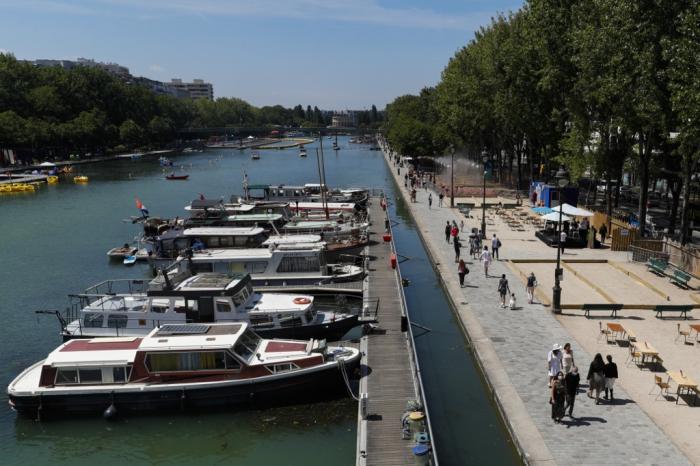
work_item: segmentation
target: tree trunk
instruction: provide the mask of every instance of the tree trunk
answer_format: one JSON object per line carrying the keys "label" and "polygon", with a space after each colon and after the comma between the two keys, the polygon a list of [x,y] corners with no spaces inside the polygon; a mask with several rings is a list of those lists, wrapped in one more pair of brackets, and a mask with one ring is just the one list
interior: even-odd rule
{"label": "tree trunk", "polygon": [[645,237],[646,218],[647,210],[648,191],[649,181],[649,167],[651,156],[651,144],[649,134],[644,141],[644,137],[640,131],[639,152],[640,196],[639,201],[638,215],[639,225],[639,232],[640,238]]}
{"label": "tree trunk", "polygon": [[681,226],[680,239],[681,245],[685,245],[690,239],[690,230],[689,225],[690,221],[689,217],[690,205],[690,188],[691,176],[697,165],[697,155],[694,153],[692,157],[688,156],[683,157],[684,168],[683,173],[683,179],[682,196],[683,201],[681,215]]}
{"label": "tree trunk", "polygon": [[669,220],[668,233],[669,237],[674,238],[675,234],[678,212],[681,189],[686,183],[682,180],[678,181],[680,182],[670,184],[676,187],[676,189],[671,189],[672,201],[671,210]]}

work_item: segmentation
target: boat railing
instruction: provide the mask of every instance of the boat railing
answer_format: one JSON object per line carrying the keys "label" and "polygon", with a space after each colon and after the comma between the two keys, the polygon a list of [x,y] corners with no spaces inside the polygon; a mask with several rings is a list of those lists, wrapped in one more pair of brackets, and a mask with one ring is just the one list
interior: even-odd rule
{"label": "boat railing", "polygon": [[82,295],[100,295],[123,294],[131,294],[146,293],[148,286],[148,281],[140,279],[113,279],[100,282],[84,290]]}
{"label": "boat railing", "polygon": [[[135,330],[143,329],[148,331],[143,334],[144,336],[154,328],[158,328],[162,325],[169,324],[196,323],[197,321],[193,319],[188,319],[175,321],[166,319],[129,318],[119,314],[115,315],[126,318],[113,320],[114,325],[110,325],[109,316],[107,317],[108,321],[108,327],[103,327],[101,321],[99,326],[86,326],[82,319],[77,319],[78,329],[72,329],[71,336],[76,337],[116,337],[133,336]],[[73,321],[62,321],[63,332],[67,331],[67,325]]]}
{"label": "boat railing", "polygon": [[380,300],[377,296],[377,298],[369,298],[365,299],[364,305],[361,311],[358,316],[360,321],[367,322],[378,322],[378,314],[380,306]]}

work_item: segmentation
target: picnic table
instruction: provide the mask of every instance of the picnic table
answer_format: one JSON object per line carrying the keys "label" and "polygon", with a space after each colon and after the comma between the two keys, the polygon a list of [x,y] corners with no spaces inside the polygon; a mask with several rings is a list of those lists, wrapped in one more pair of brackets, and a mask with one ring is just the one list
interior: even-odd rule
{"label": "picnic table", "polygon": [[626,333],[625,329],[622,325],[615,323],[607,323],[606,325],[609,331],[606,334],[608,343],[611,336],[613,340],[617,340],[617,337],[624,338],[625,333]]}
{"label": "picnic table", "polygon": [[695,393],[694,406],[698,393],[698,387],[697,383],[686,374],[682,373],[682,371],[667,371],[668,377],[669,375],[669,380],[673,380],[677,386],[677,391],[676,404],[678,404],[678,400],[684,391],[687,395],[693,392]]}
{"label": "picnic table", "polygon": [[642,364],[646,364],[646,358],[648,357],[652,360],[659,360],[659,352],[652,345],[645,341],[636,346],[636,348],[642,355]]}

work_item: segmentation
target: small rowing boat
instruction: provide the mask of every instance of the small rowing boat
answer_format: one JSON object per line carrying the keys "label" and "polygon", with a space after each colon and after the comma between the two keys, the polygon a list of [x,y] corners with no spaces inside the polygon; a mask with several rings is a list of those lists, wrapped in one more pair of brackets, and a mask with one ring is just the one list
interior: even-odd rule
{"label": "small rowing boat", "polygon": [[190,176],[186,174],[184,175],[175,175],[174,173],[169,175],[165,176],[166,180],[187,180],[189,177]]}

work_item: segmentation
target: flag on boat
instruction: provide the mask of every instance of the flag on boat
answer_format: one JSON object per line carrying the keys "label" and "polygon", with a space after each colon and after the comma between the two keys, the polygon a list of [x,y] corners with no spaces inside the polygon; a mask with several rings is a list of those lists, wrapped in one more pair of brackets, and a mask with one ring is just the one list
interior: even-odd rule
{"label": "flag on boat", "polygon": [[147,209],[138,197],[136,197],[135,200],[137,209],[139,209],[144,217],[148,217],[149,215],[149,213]]}

